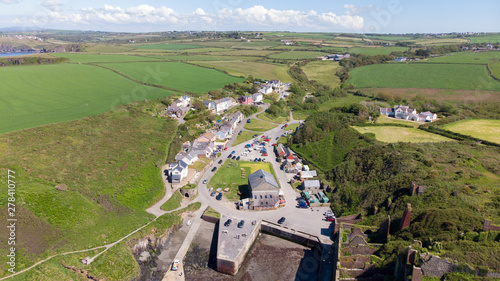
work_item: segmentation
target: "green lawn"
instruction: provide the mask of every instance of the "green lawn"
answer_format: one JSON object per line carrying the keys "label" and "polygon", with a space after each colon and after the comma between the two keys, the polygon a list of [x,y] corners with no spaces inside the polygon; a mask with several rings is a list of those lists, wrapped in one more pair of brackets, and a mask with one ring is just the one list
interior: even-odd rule
{"label": "green lawn", "polygon": [[333,88],[334,88],[340,85],[340,78],[334,74],[340,67],[338,62],[328,61],[313,61],[302,67],[304,72],[307,76],[309,80],[314,80],[321,84],[328,85]]}
{"label": "green lawn", "polygon": [[259,114],[258,113],[257,118],[261,119],[265,121],[282,124],[284,124],[289,121],[289,117],[280,116],[278,117],[273,117],[268,114],[269,113],[264,112],[264,113]]}
{"label": "green lawn", "polygon": [[500,80],[500,61],[496,61],[489,64],[489,67],[491,71],[496,78]]}
{"label": "green lawn", "polygon": [[269,58],[276,59],[312,59],[328,54],[326,53],[314,51],[292,51],[294,50],[286,52],[270,55]]}
{"label": "green lawn", "polygon": [[229,73],[230,75],[247,77],[251,75],[256,78],[269,79],[279,79],[276,70],[279,66],[264,63],[247,61],[245,60],[233,60],[229,61],[213,61],[193,62],[200,65],[214,67],[217,69],[225,71]]}
{"label": "green lawn", "polygon": [[[207,187],[211,187],[215,190],[218,188],[230,188],[230,192],[223,192],[225,197],[230,200],[238,200],[242,198],[246,198],[249,196],[248,191],[248,176],[252,173],[260,169],[262,169],[272,174],[273,174],[276,179],[271,163],[254,162],[244,161],[226,160],[216,172],[209,182]],[[243,195],[239,196],[238,192],[239,192]],[[243,169],[244,173],[240,170]]]}
{"label": "green lawn", "polygon": [[310,113],[307,111],[293,111],[292,113],[294,121],[295,120],[305,120],[308,116],[309,118]]}
{"label": "green lawn", "polygon": [[40,65],[16,67],[6,67],[0,68],[0,76],[3,81],[0,85],[1,96],[0,101],[0,133],[19,130],[53,123],[74,120],[99,114],[109,111],[117,105],[148,99],[149,100],[172,95],[174,92],[162,89],[140,85],[111,71],[94,66],[71,64],[59,64],[55,65]]}
{"label": "green lawn", "polygon": [[331,109],[331,108],[347,106],[352,104],[356,104],[360,102],[368,99],[367,97],[357,96],[355,96],[351,94],[350,94],[346,97],[337,97],[339,98],[334,97],[327,101],[323,103],[319,104],[319,109],[320,111],[327,110]]}
{"label": "green lawn", "polygon": [[392,53],[393,52],[404,52],[408,50],[408,48],[406,47],[355,47],[353,48],[349,48],[348,52],[351,53],[357,54],[361,54],[373,56],[378,55],[388,55]]}
{"label": "green lawn", "polygon": [[206,92],[219,89],[225,85],[231,83],[238,83],[243,81],[243,79],[230,76],[219,71],[196,66],[180,62],[154,62],[150,63],[144,62],[138,62],[136,63],[104,63],[103,65],[116,70],[135,79],[145,82],[164,86],[169,88],[196,93]]}
{"label": "green lawn", "polygon": [[445,89],[468,90],[481,90],[500,91],[500,82],[493,79],[489,74],[485,65],[450,64],[400,63],[389,63],[387,64],[377,64],[356,68],[351,71],[351,77],[348,81],[360,88],[434,88]]}
{"label": "green lawn", "polygon": [[460,121],[448,124],[442,127],[445,129],[462,134],[468,135],[500,144],[500,120],[486,119],[478,119],[476,120],[468,120]]}
{"label": "green lawn", "polygon": [[[52,254],[74,250],[86,249],[115,241],[148,222],[154,217],[144,211],[164,195],[164,185],[159,167],[165,162],[165,158],[176,131],[177,122],[153,117],[148,109],[163,105],[158,101],[148,101],[119,107],[108,113],[75,121],[56,124],[0,135],[0,182],[7,182],[7,169],[14,170],[18,185],[16,191],[16,210],[18,214],[18,227],[24,231],[19,237],[16,257],[20,263],[16,263],[18,271]],[[6,256],[0,257],[0,276],[5,276]],[[7,193],[1,193],[0,199],[5,209],[7,202]],[[65,184],[68,190],[60,191],[53,188],[59,184]]]}
{"label": "green lawn", "polygon": [[377,123],[382,124],[400,124],[412,126],[416,128],[420,125],[426,123],[424,122],[417,122],[399,119],[391,117],[389,117],[385,115],[381,115],[377,120],[376,124]]}
{"label": "green lawn", "polygon": [[204,213],[204,215],[211,216],[211,217],[220,218],[220,213],[210,207],[207,207],[207,208]]}
{"label": "green lawn", "polygon": [[251,119],[251,123],[246,123],[244,127],[245,129],[255,131],[262,132],[270,130],[276,127],[277,125],[264,121],[256,119]]}
{"label": "green lawn", "polygon": [[237,136],[237,138],[234,144],[235,145],[237,145],[243,143],[252,139],[254,137],[252,136],[258,133],[244,130],[241,134]]}
{"label": "green lawn", "polygon": [[158,59],[141,56],[135,55],[109,54],[100,54],[78,53],[53,53],[52,55],[60,57],[69,58],[71,62],[81,63],[100,62],[127,62],[148,61],[153,61]]}
{"label": "green lawn", "polygon": [[285,129],[286,131],[291,130],[295,131],[297,127],[301,124],[299,123],[295,123],[293,124],[287,125],[289,126]]}
{"label": "green lawn", "polygon": [[203,46],[186,44],[174,44],[165,43],[161,44],[157,44],[141,45],[134,45],[133,47],[141,49],[152,49],[171,50],[181,50],[197,48],[203,48]]}
{"label": "green lawn", "polygon": [[431,142],[452,141],[452,140],[439,135],[434,134],[413,128],[397,127],[393,126],[361,127],[353,126],[357,130],[361,133],[371,133],[375,134],[377,140],[384,142],[392,143],[399,142],[413,142],[417,143],[422,142]]}
{"label": "green lawn", "polygon": [[191,167],[198,170],[198,171],[202,171],[205,166],[210,162],[210,160],[206,158],[199,158],[199,160],[194,163]]}
{"label": "green lawn", "polygon": [[177,191],[174,191],[172,196],[161,206],[161,209],[167,211],[171,211],[181,207],[182,195],[181,193],[176,190]]}

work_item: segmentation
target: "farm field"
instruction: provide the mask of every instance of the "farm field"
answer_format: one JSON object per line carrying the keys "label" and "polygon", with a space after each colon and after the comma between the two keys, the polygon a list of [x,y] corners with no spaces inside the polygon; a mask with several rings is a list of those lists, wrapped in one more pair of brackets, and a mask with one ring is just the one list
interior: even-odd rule
{"label": "farm field", "polygon": [[500,80],[500,61],[496,61],[489,64],[489,67],[492,73],[496,78]]}
{"label": "farm field", "polygon": [[466,39],[470,39],[471,41],[471,43],[500,43],[500,33],[495,33],[497,34],[489,34],[473,36],[466,37]]}
{"label": "farm field", "polygon": [[336,71],[340,68],[338,62],[328,61],[313,61],[302,67],[303,71],[307,76],[309,80],[314,80],[322,84],[327,85],[333,88],[339,86],[340,82],[340,78],[335,75]]}
{"label": "farm field", "polygon": [[165,43],[161,44],[157,44],[139,45],[134,45],[135,48],[142,49],[152,49],[171,50],[181,50],[197,48],[203,48],[203,46],[186,44],[174,44]]}
{"label": "farm field", "polygon": [[467,52],[453,53],[447,55],[429,59],[423,62],[444,63],[450,63],[473,64],[486,64],[490,63],[493,59],[500,59],[500,52],[495,52],[491,51],[489,52],[471,53]]}
{"label": "farm field", "polygon": [[354,126],[352,127],[361,133],[371,133],[375,134],[377,140],[384,142],[392,143],[399,142],[413,142],[417,143],[422,142],[431,142],[454,141],[439,135],[434,134],[413,128],[398,127],[392,126],[362,127]]}
{"label": "farm field", "polygon": [[388,55],[393,52],[403,52],[408,50],[408,48],[406,47],[356,47],[352,48],[349,48],[348,51],[349,53],[360,54],[368,55],[372,56],[379,55]]}
{"label": "farm field", "polygon": [[475,120],[468,120],[460,121],[448,124],[443,126],[443,128],[451,131],[466,135],[468,135],[500,144],[500,120],[484,119],[479,119]]}
{"label": "farm field", "polygon": [[277,54],[270,55],[269,58],[276,59],[288,59],[292,60],[297,59],[312,59],[328,54],[326,53],[314,51],[295,51],[291,50],[293,51],[279,53]]}
{"label": "farm field", "polygon": [[243,79],[230,76],[219,71],[196,66],[180,62],[154,62],[152,63],[142,62],[136,63],[103,63],[101,65],[111,68],[140,81],[161,85],[166,87],[188,92],[197,93],[205,92],[218,89],[229,83],[241,82]]}
{"label": "farm field", "polygon": [[394,98],[400,98],[409,100],[417,96],[423,96],[430,100],[434,99],[438,101],[460,101],[483,102],[500,102],[500,95],[494,91],[472,90],[463,90],[443,89],[403,88],[399,89],[395,88],[368,88],[360,90],[365,94],[371,95],[376,97],[379,93],[385,93],[390,95]]}
{"label": "farm field", "polygon": [[262,132],[267,131],[276,127],[277,125],[264,121],[257,119],[251,119],[251,123],[246,123],[244,127],[244,128],[248,130]]}
{"label": "farm field", "polygon": [[60,57],[69,58],[71,62],[80,63],[103,62],[128,62],[149,61],[154,61],[158,59],[135,55],[111,54],[100,54],[78,53],[55,53],[51,55]]}
{"label": "farm field", "polygon": [[[7,182],[7,169],[14,170],[20,183],[16,191],[16,205],[19,217],[18,223],[23,232],[18,238],[19,247],[16,258],[20,261],[17,265],[18,271],[40,259],[51,254],[72,250],[86,249],[115,241],[148,222],[153,216],[143,211],[163,196],[164,184],[161,178],[161,172],[157,165],[163,163],[177,127],[177,122],[152,117],[150,113],[143,111],[148,108],[161,108],[162,104],[158,100],[121,106],[107,113],[83,119],[3,134],[0,137],[0,180]],[[6,256],[0,258],[2,263],[0,276],[5,276]],[[0,194],[1,202],[7,202],[7,193]],[[60,184],[65,185],[66,190],[58,190],[54,187]]]}
{"label": "farm field", "polygon": [[351,73],[351,77],[348,81],[360,88],[429,88],[465,90],[479,90],[500,91],[500,82],[493,79],[489,74],[486,66],[480,65],[450,64],[398,63],[390,63],[365,66],[353,69]]}
{"label": "farm field", "polygon": [[262,59],[258,57],[253,57],[247,56],[249,57],[237,56],[224,56],[218,55],[220,53],[215,53],[216,55],[195,54],[191,55],[180,55],[172,53],[173,54],[159,55],[143,55],[154,59],[157,61],[160,60],[183,61],[228,61],[237,60],[254,61]]}
{"label": "farm field", "polygon": [[[256,62],[242,61],[236,61],[233,60],[229,61],[221,61],[199,62],[193,62],[193,63],[205,66],[215,67],[217,69],[225,71],[231,75],[238,76],[243,76],[245,77],[252,76],[256,78],[269,79],[278,79],[283,78],[278,73],[277,69],[281,68],[283,67],[270,64]],[[286,82],[292,80],[290,76],[288,79],[282,79]]]}
{"label": "farm field", "polygon": [[171,95],[176,92],[140,85],[126,78],[107,70],[95,66],[71,64],[58,64],[56,65],[42,65],[0,68],[0,75],[3,79],[0,88],[2,95],[0,102],[0,129],[0,133],[19,130],[53,123],[74,120],[99,114],[109,111],[118,105],[146,99],[154,99]]}
{"label": "farm field", "polygon": [[[227,187],[230,188],[230,192],[223,192],[223,195],[230,200],[239,200],[240,196],[238,192],[242,194],[241,198],[245,198],[248,197],[248,176],[258,170],[261,169],[270,173],[276,178],[276,176],[272,167],[271,163],[265,162],[235,161],[237,160],[226,160],[216,172],[209,182],[207,186],[215,189],[219,188],[223,189]],[[242,168],[245,172],[245,177],[242,177]]]}
{"label": "farm field", "polygon": [[335,98],[335,97],[323,103],[319,104],[319,106],[318,110],[322,111],[324,110],[328,110],[331,108],[337,107],[341,107],[360,102],[368,99],[367,97],[357,96],[355,96],[351,94],[350,94],[346,97],[341,97]]}
{"label": "farm field", "polygon": [[261,50],[273,47],[281,44],[280,42],[274,41],[257,41],[245,42],[241,42],[241,40],[220,40],[222,41],[200,42],[196,42],[197,45],[222,48],[229,49],[227,48],[242,49],[248,49]]}

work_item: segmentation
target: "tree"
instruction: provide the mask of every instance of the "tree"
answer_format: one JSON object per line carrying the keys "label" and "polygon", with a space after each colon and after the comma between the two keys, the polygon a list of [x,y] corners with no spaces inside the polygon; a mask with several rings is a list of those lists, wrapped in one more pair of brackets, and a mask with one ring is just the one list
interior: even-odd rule
{"label": "tree", "polygon": [[197,100],[193,103],[193,107],[197,109],[198,110],[202,110],[206,109],[206,107],[201,100]]}

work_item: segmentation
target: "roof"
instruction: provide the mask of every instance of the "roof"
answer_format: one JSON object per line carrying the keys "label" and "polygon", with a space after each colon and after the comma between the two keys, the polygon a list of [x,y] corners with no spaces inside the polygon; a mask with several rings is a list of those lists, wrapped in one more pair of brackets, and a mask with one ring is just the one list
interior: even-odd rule
{"label": "roof", "polygon": [[300,174],[301,178],[312,178],[317,176],[317,174],[316,170],[312,170],[308,171],[301,171]]}
{"label": "roof", "polygon": [[320,181],[318,180],[304,180],[303,182],[304,188],[313,188],[318,187],[319,189],[320,185]]}
{"label": "roof", "polygon": [[275,190],[279,189],[279,187],[273,175],[261,169],[249,175],[248,179],[249,185],[252,191],[257,189],[260,190]]}

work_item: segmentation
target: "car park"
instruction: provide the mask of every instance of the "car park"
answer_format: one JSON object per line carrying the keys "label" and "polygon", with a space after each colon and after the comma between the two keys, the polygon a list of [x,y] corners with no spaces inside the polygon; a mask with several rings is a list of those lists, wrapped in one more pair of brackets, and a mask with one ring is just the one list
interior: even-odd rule
{"label": "car park", "polygon": [[285,222],[286,218],[285,217],[282,217],[278,220],[278,224],[283,224]]}
{"label": "car park", "polygon": [[224,224],[224,226],[228,227],[228,225],[229,227],[232,222],[232,219],[228,219]]}
{"label": "car park", "polygon": [[237,227],[238,225],[238,228],[242,228],[244,225],[244,220],[242,220],[238,223]]}
{"label": "car park", "polygon": [[208,180],[206,178],[203,182],[203,184],[206,184]]}

